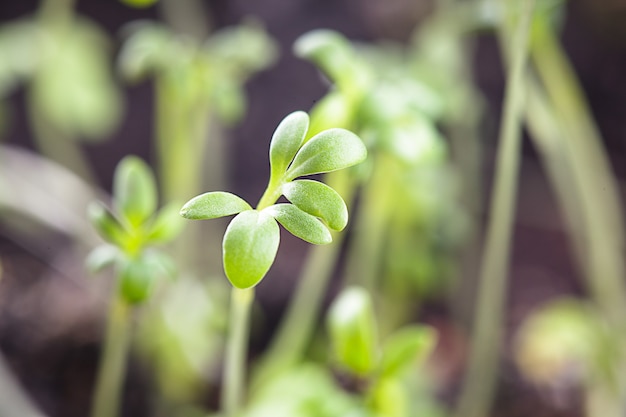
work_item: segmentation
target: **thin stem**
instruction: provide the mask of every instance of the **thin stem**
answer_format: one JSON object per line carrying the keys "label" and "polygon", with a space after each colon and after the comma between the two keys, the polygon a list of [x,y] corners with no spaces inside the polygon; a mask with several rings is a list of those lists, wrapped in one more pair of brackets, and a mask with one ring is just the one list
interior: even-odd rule
{"label": "thin stem", "polygon": [[175,30],[179,33],[188,35],[199,41],[203,41],[209,35],[211,23],[211,17],[209,11],[202,1],[198,0],[162,0],[159,4],[161,12],[165,21]]}
{"label": "thin stem", "polygon": [[533,58],[544,86],[567,139],[562,141],[564,155],[572,166],[572,177],[579,191],[582,218],[585,230],[587,256],[584,260],[589,287],[600,307],[603,308],[612,324],[623,333],[626,325],[623,319],[626,315],[626,289],[623,282],[624,272],[623,256],[624,240],[624,224],[620,207],[618,186],[613,178],[608,158],[602,147],[602,140],[593,121],[581,90],[574,73],[552,30],[543,22],[538,27],[539,40],[533,44]]}
{"label": "thin stem", "polygon": [[238,413],[243,403],[244,394],[245,368],[249,328],[249,322],[250,310],[254,297],[254,289],[244,289],[232,288],[231,293],[230,321],[226,353],[224,373],[223,379],[224,383],[222,394],[222,408],[226,417],[235,417]]}
{"label": "thin stem", "polygon": [[375,169],[362,194],[363,202],[359,206],[356,216],[354,234],[347,256],[345,278],[348,284],[362,286],[371,292],[375,291],[380,271],[381,260],[390,214],[389,208],[392,201],[393,188],[389,183],[390,170],[393,168],[393,164],[388,162],[385,155],[379,154],[374,164]]}
{"label": "thin stem", "polygon": [[115,417],[119,415],[120,401],[126,366],[127,354],[130,337],[130,306],[117,295],[110,304],[104,344],[104,348],[100,362],[95,393],[92,405],[91,417]]}
{"label": "thin stem", "polygon": [[[334,233],[333,238],[333,243],[329,245],[317,245],[311,248],[304,266],[294,294],[291,298],[285,314],[267,352],[256,369],[252,386],[255,389],[277,374],[300,361],[313,334],[327,287],[337,262],[345,235],[344,233]],[[344,170],[328,174],[326,183],[338,192],[347,201],[351,201],[355,191],[355,187],[349,172]]]}
{"label": "thin stem", "polygon": [[509,263],[512,229],[512,225],[520,162],[519,155],[524,98],[523,83],[527,57],[527,49],[529,28],[533,13],[534,0],[525,0],[522,16],[518,19],[511,51],[511,63],[508,74],[505,96],[503,121],[500,129],[495,182],[490,208],[491,212],[481,266],[477,308],[475,314],[475,326],[468,367],[464,381],[456,415],[461,417],[486,417],[491,404],[496,384],[498,361],[502,335],[502,318],[504,314],[504,303],[507,285],[507,270]]}

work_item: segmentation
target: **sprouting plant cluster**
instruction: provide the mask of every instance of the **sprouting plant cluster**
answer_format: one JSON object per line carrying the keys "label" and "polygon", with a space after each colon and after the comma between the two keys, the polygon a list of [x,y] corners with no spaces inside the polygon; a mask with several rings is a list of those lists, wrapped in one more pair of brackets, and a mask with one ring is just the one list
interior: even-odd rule
{"label": "sprouting plant cluster", "polygon": [[[309,116],[303,112],[296,112],[289,115],[279,124],[271,140],[269,153],[270,165],[270,178],[265,192],[256,209],[240,197],[228,192],[211,192],[200,195],[187,202],[181,210],[181,216],[190,219],[210,219],[232,215],[236,215],[227,228],[223,241],[223,260],[225,273],[234,287],[243,289],[252,287],[259,283],[273,263],[278,249],[280,238],[278,223],[294,235],[312,244],[329,244],[332,240],[330,230],[342,230],[348,223],[348,212],[344,201],[335,190],[321,182],[301,177],[344,169],[363,161],[368,153],[358,136],[344,129],[331,129],[320,132],[305,143],[305,139],[309,126]],[[289,203],[274,203],[283,195],[288,199]]]}

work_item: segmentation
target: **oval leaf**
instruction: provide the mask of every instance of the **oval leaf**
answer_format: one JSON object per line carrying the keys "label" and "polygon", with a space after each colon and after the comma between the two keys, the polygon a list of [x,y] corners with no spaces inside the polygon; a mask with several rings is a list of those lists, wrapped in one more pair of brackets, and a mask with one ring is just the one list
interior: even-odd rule
{"label": "oval leaf", "polygon": [[357,164],[363,161],[367,155],[367,149],[359,137],[353,133],[344,129],[336,128],[324,131],[313,137],[300,148],[287,172],[285,176],[287,181],[289,181],[301,176],[329,172],[349,167]]}
{"label": "oval leaf", "polygon": [[155,278],[153,272],[153,267],[142,258],[129,259],[122,265],[119,276],[120,284],[119,288],[120,294],[127,303],[131,304],[137,304],[142,302],[148,298],[151,292]]}
{"label": "oval leaf", "polygon": [[290,204],[276,204],[263,210],[263,212],[268,214],[275,218],[286,229],[295,236],[310,243],[319,245],[324,244],[328,244],[332,242],[332,237],[328,229],[315,217],[303,211],[294,205]]}
{"label": "oval leaf", "polygon": [[324,221],[331,229],[339,231],[346,227],[348,220],[348,211],[345,203],[341,196],[332,188],[320,182],[311,180],[296,180],[283,185],[283,193],[287,199],[300,209],[309,214],[318,217]]}
{"label": "oval leaf", "polygon": [[260,282],[273,264],[277,251],[280,239],[280,233],[278,225],[274,219],[267,214],[253,210],[248,210],[240,213],[233,219],[227,228],[223,241],[223,260],[225,273],[233,286],[242,289],[251,288]]}
{"label": "oval leaf", "polygon": [[114,264],[118,260],[121,255],[120,250],[115,246],[107,244],[104,244],[97,247],[88,254],[86,261],[86,265],[89,271],[94,272],[98,272],[106,267]]}
{"label": "oval leaf", "polygon": [[128,239],[128,234],[124,228],[114,215],[100,202],[92,202],[88,208],[88,216],[92,224],[102,238],[107,241],[115,244],[122,247]]}
{"label": "oval leaf", "polygon": [[431,352],[437,339],[435,331],[431,328],[426,326],[411,326],[406,328],[402,329],[390,336],[384,346],[381,366],[383,375],[390,376],[396,375],[415,363],[424,360]]}
{"label": "oval leaf", "polygon": [[334,354],[340,365],[359,376],[364,376],[374,370],[377,359],[377,328],[371,299],[365,289],[358,287],[350,287],[343,291],[334,302],[329,310],[328,323]]}
{"label": "oval leaf", "polygon": [[180,215],[185,218],[196,220],[217,218],[236,214],[248,210],[252,210],[252,208],[246,201],[231,193],[225,192],[209,192],[204,194],[194,197],[185,204],[180,211]]}
{"label": "oval leaf", "polygon": [[113,188],[113,192],[115,203],[120,213],[132,226],[136,227],[140,225],[153,214],[157,206],[157,197],[156,184],[152,170],[144,161],[137,157],[133,156],[127,156],[117,166],[115,172]]}
{"label": "oval leaf", "polygon": [[270,145],[270,157],[271,175],[275,178],[280,178],[284,173],[303,143],[309,124],[309,117],[306,112],[296,111],[285,117],[280,123],[273,134]]}

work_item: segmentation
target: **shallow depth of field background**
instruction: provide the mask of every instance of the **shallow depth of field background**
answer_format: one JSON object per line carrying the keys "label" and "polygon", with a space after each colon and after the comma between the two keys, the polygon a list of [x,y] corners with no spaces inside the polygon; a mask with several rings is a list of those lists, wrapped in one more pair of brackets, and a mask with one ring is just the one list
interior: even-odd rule
{"label": "shallow depth of field background", "polygon": [[[103,314],[102,300],[85,295],[95,280],[106,280],[107,276],[90,277],[81,265],[68,263],[65,253],[71,249],[70,239],[62,234],[28,226],[28,220],[0,212],[0,257],[3,273],[0,282],[0,350],[28,393],[50,417],[85,416],[88,409],[100,345]],[[296,110],[309,110],[329,87],[315,66],[293,55],[292,43],[305,32],[318,28],[335,29],[351,40],[365,42],[388,40],[405,43],[415,28],[428,17],[435,6],[426,0],[219,0],[205,1],[213,30],[240,23],[245,16],[253,16],[261,22],[280,47],[276,64],[252,76],[246,84],[247,107],[241,122],[222,131],[230,163],[226,187],[253,202],[261,195],[268,174],[267,147],[274,128],[285,115]],[[548,300],[562,295],[586,296],[586,292],[564,222],[536,151],[526,136],[524,143],[510,272],[510,289],[507,307],[505,348],[493,416],[583,416],[581,400],[577,386],[537,386],[523,377],[513,359],[514,334],[527,315]],[[626,194],[626,26],[626,2],[606,0],[572,0],[566,5],[561,38],[579,78],[604,141],[623,198]],[[444,291],[423,301],[414,319],[432,325],[440,332],[439,345],[428,363],[438,384],[437,398],[445,404],[456,398],[467,353],[477,258],[464,263],[451,285],[463,291]],[[153,89],[149,80],[131,86],[115,75],[124,103],[121,123],[103,142],[82,144],[101,188],[110,191],[114,166],[124,155],[135,154],[154,162],[154,118]],[[504,86],[504,76],[497,44],[492,32],[473,33],[472,78],[484,97],[479,143],[485,155],[479,170],[484,194],[476,197],[484,204],[488,201]],[[283,244],[268,278],[258,288],[258,322],[251,335],[251,357],[263,351],[285,307],[306,253],[307,244],[283,235]],[[113,74],[125,24],[140,19],[159,19],[158,8],[134,9],[114,0],[78,0],[77,12],[96,22],[109,34],[111,45],[111,69]],[[1,144],[36,151],[22,87],[3,97]],[[132,354],[123,415],[137,417],[153,415],[151,394],[156,388],[150,366]],[[33,1],[0,2],[0,26],[35,12],[38,3]],[[208,407],[215,405],[215,395],[202,399]],[[330,286],[327,304],[339,288]],[[3,194],[12,186],[0,180]],[[450,154],[452,169],[460,155]],[[488,214],[481,212],[478,218],[483,222]]]}

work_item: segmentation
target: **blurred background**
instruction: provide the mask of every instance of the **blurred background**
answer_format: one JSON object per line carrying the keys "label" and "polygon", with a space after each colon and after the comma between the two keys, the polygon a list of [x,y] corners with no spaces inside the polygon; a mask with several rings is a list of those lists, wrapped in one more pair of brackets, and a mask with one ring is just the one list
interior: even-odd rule
{"label": "blurred background", "polygon": [[[430,415],[446,415],[459,395],[469,347],[485,224],[489,221],[489,204],[505,83],[505,73],[490,1],[470,12],[472,1],[386,0],[215,0],[162,0],[155,5],[109,0],[0,1],[0,351],[25,392],[50,417],[85,416],[89,407],[100,350],[110,274],[87,272],[83,259],[100,241],[86,219],[86,205],[97,198],[109,202],[115,167],[126,154],[139,155],[155,169],[162,202],[184,201],[204,191],[229,190],[254,203],[261,195],[269,174],[267,151],[272,132],[285,115],[296,110],[310,111],[341,80],[314,58],[294,54],[294,44],[304,33],[321,28],[337,31],[353,44],[362,64],[376,74],[365,89],[374,90],[412,74],[419,83],[398,82],[399,91],[418,95],[414,102],[382,88],[348,124],[371,146],[383,123],[375,118],[396,105],[415,106],[426,121],[428,134],[411,125],[408,134],[425,135],[428,151],[408,161],[419,168],[398,174],[407,183],[393,186],[395,195],[357,191],[354,216],[322,302],[326,308],[343,285],[343,273],[361,275],[351,252],[379,253],[381,307],[391,329],[401,322],[422,322],[438,330],[438,344],[427,362],[431,401],[440,405]],[[591,194],[567,191],[568,170],[558,170],[559,148],[533,139],[532,122],[524,129],[504,326],[505,332],[493,416],[579,416],[588,415],[588,395],[588,352],[572,352],[571,346],[591,337],[576,315],[605,317],[603,299],[584,276],[599,280],[584,254],[597,250],[585,227],[576,227],[577,214],[563,209],[563,202],[583,207]],[[186,259],[177,282],[164,284],[177,288],[137,314],[137,346],[131,356],[123,403],[123,416],[192,415],[216,408],[227,296],[221,274],[219,242],[225,223],[184,230],[182,237],[202,244],[202,254]],[[622,217],[626,170],[626,27],[626,2],[617,0],[573,0],[545,6],[584,97],[610,174],[610,208],[597,200],[599,217]],[[251,361],[265,352],[293,293],[309,249],[305,243],[283,233],[283,244],[268,278],[258,286],[251,339]],[[389,210],[379,235],[360,234],[360,214],[378,217],[359,204],[370,201],[395,201],[407,210]],[[619,222],[605,244],[612,248],[605,266],[623,280],[624,251]],[[601,196],[605,178],[597,180],[594,163],[569,166],[589,177]],[[370,166],[356,175],[373,181],[375,171],[394,172]],[[320,358],[323,342],[312,342],[311,357]],[[180,261],[186,251],[173,245],[166,249]],[[394,145],[372,145],[394,155]],[[373,248],[359,248],[359,242],[379,241]],[[549,334],[557,338],[553,345],[545,341]],[[184,137],[173,145],[167,141],[176,136]],[[541,88],[549,89],[549,77],[545,77]],[[556,314],[536,315],[551,308]],[[197,58],[201,47],[208,58]]]}

